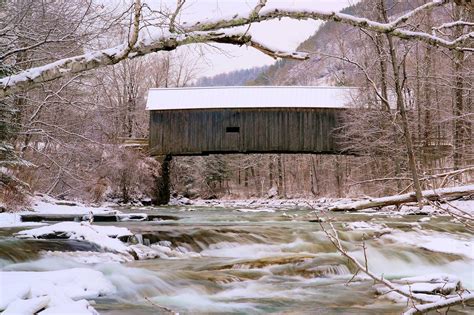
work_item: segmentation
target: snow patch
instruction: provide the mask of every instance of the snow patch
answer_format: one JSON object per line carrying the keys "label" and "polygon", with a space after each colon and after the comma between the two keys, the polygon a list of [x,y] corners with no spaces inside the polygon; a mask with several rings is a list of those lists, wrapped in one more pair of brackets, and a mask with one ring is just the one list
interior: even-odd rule
{"label": "snow patch", "polygon": [[51,238],[66,238],[87,241],[97,245],[104,249],[122,253],[128,253],[127,246],[118,239],[119,237],[130,236],[134,235],[126,228],[122,228],[111,226],[102,226],[92,225],[87,222],[83,222],[79,223],[75,222],[63,222],[52,225],[18,232],[17,236],[21,238],[34,238],[38,239]]}
{"label": "snow patch", "polygon": [[262,208],[260,209],[237,209],[234,211],[240,212],[249,213],[264,212],[273,213],[276,211],[273,209]]}
{"label": "snow patch", "polygon": [[[120,220],[126,221],[130,216],[126,214],[121,214],[121,212],[107,207],[98,207],[88,206],[78,202],[58,200],[47,195],[42,195],[40,194],[33,197],[31,202],[33,211],[24,211],[13,213],[0,213],[0,228],[9,227],[17,227],[28,226],[45,225],[45,223],[33,222],[21,222],[21,215],[34,213],[47,214],[68,214],[87,215],[91,213],[96,214],[116,214]],[[142,216],[144,214],[138,214]]]}
{"label": "snow patch", "polygon": [[346,223],[345,222],[344,227],[351,230],[362,230],[373,231],[386,232],[390,232],[393,230],[389,228],[384,224],[380,224],[361,221],[356,221],[358,222],[354,222]]}
{"label": "snow patch", "polygon": [[83,204],[79,202],[69,201],[64,201],[58,200],[46,195],[36,195],[32,201],[33,205],[32,207],[33,211],[38,213],[45,214],[88,214],[91,212],[94,214],[116,214],[121,212],[111,209],[107,207],[98,207],[88,206]]}
{"label": "snow patch", "polygon": [[39,310],[47,308],[38,314],[49,314],[98,314],[85,299],[97,298],[97,297],[115,293],[116,289],[111,282],[107,280],[101,272],[89,269],[81,268],[75,268],[64,270],[38,272],[28,271],[6,271],[0,272],[0,310],[5,310],[2,314],[36,314]]}
{"label": "snow patch", "polygon": [[21,215],[18,213],[0,213],[0,228],[18,227],[35,226],[39,225],[43,225],[46,223],[34,222],[22,222],[21,219]]}

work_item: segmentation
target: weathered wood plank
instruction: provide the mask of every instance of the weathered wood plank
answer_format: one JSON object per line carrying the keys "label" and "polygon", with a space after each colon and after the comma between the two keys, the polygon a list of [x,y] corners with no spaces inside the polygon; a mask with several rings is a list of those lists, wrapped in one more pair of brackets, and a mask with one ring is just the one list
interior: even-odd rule
{"label": "weathered wood plank", "polygon": [[[227,153],[231,152],[248,153],[340,153],[335,138],[334,129],[339,127],[341,114],[345,109],[303,108],[254,108],[250,109],[221,109],[152,111],[150,122],[150,146],[152,155],[199,155],[209,153]],[[239,132],[226,132],[226,127],[240,127]]]}

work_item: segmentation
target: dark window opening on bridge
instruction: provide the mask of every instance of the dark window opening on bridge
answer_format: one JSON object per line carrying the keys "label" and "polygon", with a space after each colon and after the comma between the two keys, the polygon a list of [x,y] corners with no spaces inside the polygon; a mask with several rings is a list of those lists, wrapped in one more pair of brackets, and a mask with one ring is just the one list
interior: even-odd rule
{"label": "dark window opening on bridge", "polygon": [[226,133],[239,133],[240,131],[240,127],[226,127]]}

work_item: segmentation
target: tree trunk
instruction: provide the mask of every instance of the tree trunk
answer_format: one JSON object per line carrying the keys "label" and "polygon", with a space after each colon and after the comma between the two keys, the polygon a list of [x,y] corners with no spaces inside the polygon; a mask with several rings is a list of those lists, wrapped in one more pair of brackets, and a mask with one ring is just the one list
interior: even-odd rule
{"label": "tree trunk", "polygon": [[278,156],[277,165],[278,163],[278,195],[281,196],[285,196],[284,185],[284,176],[283,172],[282,157],[280,153]]}
{"label": "tree trunk", "polygon": [[[391,113],[391,109],[390,105],[388,101],[388,94],[387,71],[387,62],[384,55],[383,42],[381,35],[377,35],[376,40],[376,48],[379,59],[379,63],[381,78],[381,93],[384,100],[382,100],[383,107],[389,115]],[[395,154],[394,157],[395,169],[395,173],[396,177],[401,177],[401,162],[398,154]],[[391,123],[393,132],[393,141],[396,147],[398,148],[399,141],[398,136],[398,132],[397,127]],[[401,180],[397,180],[397,185],[398,191],[402,191],[402,184]]]}
{"label": "tree trunk", "polygon": [[316,166],[314,157],[312,154],[311,159],[311,191],[314,196],[318,195],[319,192],[318,181]]}
{"label": "tree trunk", "polygon": [[[458,169],[463,165],[464,142],[465,133],[464,126],[464,120],[463,116],[464,110],[463,96],[464,80],[463,74],[462,72],[464,64],[464,52],[460,51],[454,51],[454,85],[455,85],[454,92],[454,104],[453,108],[454,120],[453,132],[454,138],[454,169]],[[455,19],[461,19],[462,15],[462,9],[458,6],[454,6],[454,15]],[[454,28],[454,35],[462,34],[463,29],[462,25]]]}
{"label": "tree trunk", "polygon": [[463,160],[463,153],[464,147],[463,143],[464,137],[463,111],[463,81],[464,79],[462,73],[464,54],[463,52],[455,52],[454,64],[455,78],[454,101],[454,107],[453,111],[454,117],[454,169],[458,169],[462,166]]}
{"label": "tree trunk", "polygon": [[270,156],[269,167],[269,189],[273,188],[274,182],[274,171],[273,156]]}
{"label": "tree trunk", "polygon": [[[397,108],[400,113],[405,142],[408,158],[409,166],[413,181],[413,185],[416,197],[420,207],[422,207],[422,200],[421,187],[416,166],[416,160],[411,135],[410,129],[403,96],[399,70],[397,54],[393,42],[393,37],[389,34],[385,34],[389,45],[389,52],[393,70],[397,103]],[[382,0],[381,5],[382,13],[385,21],[389,22],[385,6],[384,1]]]}

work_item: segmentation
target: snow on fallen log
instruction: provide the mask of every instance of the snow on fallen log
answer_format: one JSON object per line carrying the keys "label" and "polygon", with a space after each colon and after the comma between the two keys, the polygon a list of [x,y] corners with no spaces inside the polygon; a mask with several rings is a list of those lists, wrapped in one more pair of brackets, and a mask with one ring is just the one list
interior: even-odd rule
{"label": "snow on fallen log", "polygon": [[45,226],[33,229],[21,231],[16,234],[17,237],[24,238],[47,239],[59,238],[86,241],[97,245],[103,249],[121,253],[129,253],[128,247],[118,238],[128,237],[134,235],[126,228],[110,226],[104,226],[92,225],[86,222],[76,223],[78,222],[62,222],[49,226]]}
{"label": "snow on fallen log", "polygon": [[[415,193],[406,193],[408,194],[397,195],[385,197],[368,199],[345,204],[338,204],[328,209],[332,211],[356,211],[370,208],[404,204],[404,203],[417,202]],[[431,201],[434,201],[446,198],[454,198],[474,194],[474,185],[469,185],[465,186],[461,186],[449,188],[442,188],[434,190],[426,190],[422,192],[423,197]]]}
{"label": "snow on fallen log", "polygon": [[467,302],[471,302],[474,301],[474,293],[464,293],[459,295],[448,298],[440,298],[439,301],[431,303],[419,305],[416,305],[408,310],[403,315],[421,314],[425,314],[431,311],[438,310],[449,307],[457,305],[462,305]]}
{"label": "snow on fallen log", "polygon": [[[397,280],[392,280],[392,284],[398,289],[405,292],[410,292],[410,296],[416,299],[422,300],[427,302],[427,305],[441,303],[446,300],[458,296],[462,296],[463,292],[461,281],[458,277],[447,274],[435,274],[431,275],[427,275],[404,278]],[[377,293],[388,299],[398,303],[405,303],[409,302],[407,297],[400,294],[382,284],[378,284],[374,286]]]}
{"label": "snow on fallen log", "polygon": [[3,314],[36,314],[38,311],[43,310],[39,314],[45,315],[50,314],[98,314],[86,299],[90,299],[112,294],[116,292],[115,286],[100,272],[95,270],[83,268],[74,268],[65,270],[39,272],[29,271],[25,272],[7,271],[0,272],[0,293],[0,311],[4,310]]}

